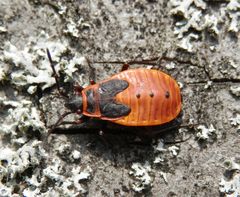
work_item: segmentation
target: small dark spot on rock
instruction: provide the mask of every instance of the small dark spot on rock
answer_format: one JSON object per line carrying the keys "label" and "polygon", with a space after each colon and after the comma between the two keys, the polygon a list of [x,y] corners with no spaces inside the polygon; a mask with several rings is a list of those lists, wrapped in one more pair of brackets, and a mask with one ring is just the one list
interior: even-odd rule
{"label": "small dark spot on rock", "polygon": [[122,187],[122,191],[127,192],[129,192],[129,188],[127,186],[123,185]]}
{"label": "small dark spot on rock", "polygon": [[140,98],[140,94],[139,93],[135,95],[137,96],[135,97]]}
{"label": "small dark spot on rock", "polygon": [[120,193],[120,189],[116,189],[116,188],[113,190],[115,195],[119,194]]}
{"label": "small dark spot on rock", "polygon": [[169,91],[166,91],[165,96],[167,98],[171,97],[170,96],[170,95]]}
{"label": "small dark spot on rock", "polygon": [[176,193],[175,193],[171,191],[167,194],[167,197],[176,197],[177,196]]}

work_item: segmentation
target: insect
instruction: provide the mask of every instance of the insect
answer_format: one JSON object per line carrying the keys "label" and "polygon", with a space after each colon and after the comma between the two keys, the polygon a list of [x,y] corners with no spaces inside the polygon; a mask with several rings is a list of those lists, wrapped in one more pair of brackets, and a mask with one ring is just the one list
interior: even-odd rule
{"label": "insect", "polygon": [[[98,83],[92,81],[90,85],[85,88],[79,86],[75,87],[75,94],[70,98],[66,94],[67,100],[65,105],[70,111],[63,114],[54,127],[64,124],[72,123],[77,124],[83,123],[90,118],[96,118],[109,121],[120,125],[129,126],[157,126],[166,124],[172,121],[178,117],[181,111],[181,104],[182,106],[180,89],[177,82],[172,77],[161,71],[157,70],[141,68],[137,69],[128,69],[128,65],[125,64],[120,73],[116,74],[109,78]],[[80,116],[79,120],[74,122],[69,122],[63,121],[64,117],[71,113],[78,113]],[[56,80],[57,86],[60,92],[57,75],[49,51],[47,50],[48,57]]]}

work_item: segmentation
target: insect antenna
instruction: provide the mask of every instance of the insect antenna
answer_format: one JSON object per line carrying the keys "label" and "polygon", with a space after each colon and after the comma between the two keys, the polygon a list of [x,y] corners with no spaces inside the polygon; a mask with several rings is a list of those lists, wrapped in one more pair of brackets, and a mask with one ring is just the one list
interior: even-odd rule
{"label": "insect antenna", "polygon": [[48,58],[50,63],[50,65],[52,69],[54,78],[55,78],[56,83],[59,94],[65,98],[68,98],[68,95],[67,95],[61,90],[59,81],[59,77],[55,69],[55,65],[52,59],[49,49],[48,48],[46,49]]}
{"label": "insect antenna", "polygon": [[55,124],[50,127],[47,134],[47,139],[51,133],[52,134],[57,127],[62,124],[63,121],[65,117],[73,113],[74,112],[64,112],[66,113],[62,114]]}
{"label": "insect antenna", "polygon": [[124,64],[128,65],[137,64],[150,65],[157,66],[159,67],[163,61],[170,61],[179,63],[184,64],[190,64],[194,66],[196,66],[195,64],[190,61],[186,61],[182,60],[179,59],[174,57],[170,57],[166,56],[166,52],[162,54],[162,56],[157,57],[153,57],[145,59],[138,60],[122,61],[94,61],[94,63],[105,64],[105,63],[116,64]]}

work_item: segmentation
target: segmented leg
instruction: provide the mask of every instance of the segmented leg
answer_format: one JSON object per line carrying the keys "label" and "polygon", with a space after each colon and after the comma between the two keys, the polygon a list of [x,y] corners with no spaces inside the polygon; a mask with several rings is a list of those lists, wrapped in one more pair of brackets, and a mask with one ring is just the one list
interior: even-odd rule
{"label": "segmented leg", "polygon": [[79,95],[80,95],[82,91],[84,88],[81,86],[76,82],[73,86],[74,92]]}
{"label": "segmented leg", "polygon": [[124,63],[121,70],[122,71],[128,70],[130,65],[128,63]]}
{"label": "segmented leg", "polygon": [[62,123],[57,126],[69,124],[75,125],[78,125],[83,123],[89,120],[91,118],[83,115],[77,120],[75,121],[66,121],[60,122]]}
{"label": "segmented leg", "polygon": [[95,69],[92,67],[91,62],[87,57],[86,59],[87,63],[90,69],[89,80],[90,84],[92,85],[96,84],[95,79],[96,78],[95,75]]}
{"label": "segmented leg", "polygon": [[90,84],[93,85],[97,83],[93,80],[91,79],[90,79]]}

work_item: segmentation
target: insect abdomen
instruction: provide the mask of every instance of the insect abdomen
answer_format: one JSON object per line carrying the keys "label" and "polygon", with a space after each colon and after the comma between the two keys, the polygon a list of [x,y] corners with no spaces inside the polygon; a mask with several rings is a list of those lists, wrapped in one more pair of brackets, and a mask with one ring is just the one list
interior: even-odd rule
{"label": "insect abdomen", "polygon": [[177,83],[173,78],[166,74],[162,72],[157,70],[139,69],[134,69],[130,70],[127,70],[111,77],[128,81],[129,87],[116,95],[116,101],[125,104],[131,108],[131,112],[127,116],[123,117],[118,120],[109,120],[111,121],[120,124],[128,126],[151,126],[164,124],[169,122],[177,117],[181,110],[181,98],[180,91],[179,87]]}

